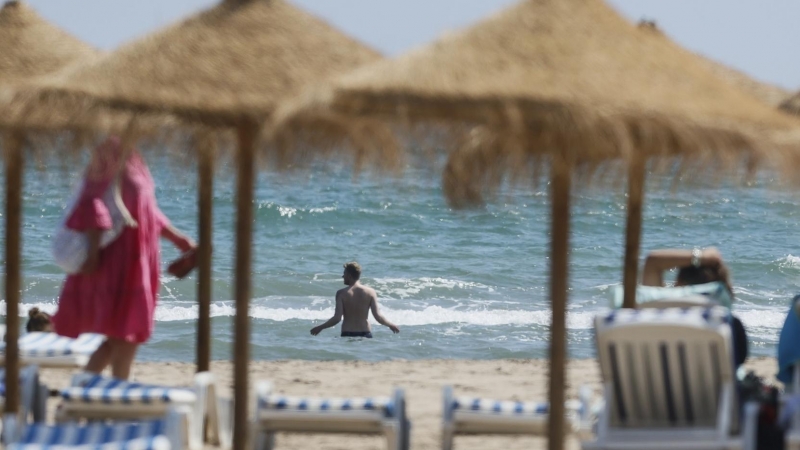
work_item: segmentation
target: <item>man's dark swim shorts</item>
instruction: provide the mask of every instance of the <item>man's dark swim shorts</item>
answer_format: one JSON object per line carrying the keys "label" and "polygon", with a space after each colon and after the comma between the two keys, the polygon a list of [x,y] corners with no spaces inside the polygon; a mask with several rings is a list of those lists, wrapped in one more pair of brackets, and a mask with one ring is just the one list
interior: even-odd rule
{"label": "man's dark swim shorts", "polygon": [[373,337],[371,332],[367,331],[368,332],[354,332],[344,331],[341,333],[341,337],[358,337],[371,338]]}

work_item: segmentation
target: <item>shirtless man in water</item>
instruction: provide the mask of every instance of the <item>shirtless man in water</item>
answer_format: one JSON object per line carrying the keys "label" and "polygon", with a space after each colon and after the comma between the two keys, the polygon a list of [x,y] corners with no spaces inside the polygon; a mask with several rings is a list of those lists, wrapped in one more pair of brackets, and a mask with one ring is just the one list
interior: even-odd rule
{"label": "shirtless man in water", "polygon": [[325,329],[335,326],[344,316],[344,321],[341,328],[341,337],[361,337],[372,338],[371,330],[368,319],[370,309],[377,322],[388,327],[395,333],[400,333],[399,328],[388,320],[380,313],[377,296],[375,290],[363,285],[359,281],[361,273],[361,266],[356,262],[351,262],[344,265],[343,281],[348,287],[339,290],[336,294],[336,302],[334,316],[324,323],[311,329],[310,333],[315,336]]}

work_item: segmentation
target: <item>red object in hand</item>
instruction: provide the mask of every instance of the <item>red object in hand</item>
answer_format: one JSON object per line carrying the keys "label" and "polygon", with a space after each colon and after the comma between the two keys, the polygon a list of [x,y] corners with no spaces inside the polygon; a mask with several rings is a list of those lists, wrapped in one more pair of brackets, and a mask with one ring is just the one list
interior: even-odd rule
{"label": "red object in hand", "polygon": [[186,252],[168,266],[167,272],[179,279],[186,277],[197,265],[197,253],[195,249],[193,249]]}

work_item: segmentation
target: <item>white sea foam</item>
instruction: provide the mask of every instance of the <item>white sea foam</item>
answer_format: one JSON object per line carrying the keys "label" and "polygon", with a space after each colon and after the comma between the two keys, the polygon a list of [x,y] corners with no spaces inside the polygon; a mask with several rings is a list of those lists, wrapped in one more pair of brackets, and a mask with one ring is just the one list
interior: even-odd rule
{"label": "white sea foam", "polygon": [[782,328],[788,310],[788,306],[786,310],[762,309],[753,309],[743,310],[734,308],[734,313],[743,323],[747,329],[755,328],[770,329],[778,329]]}
{"label": "white sea foam", "polygon": [[381,278],[375,279],[372,283],[381,295],[403,298],[408,298],[414,296],[427,289],[468,290],[480,290],[488,292],[493,292],[494,288],[482,283],[442,278],[430,278],[425,277],[416,279],[392,278]]}
{"label": "white sea foam", "polygon": [[258,209],[266,208],[267,209],[276,209],[282,217],[286,217],[290,218],[299,213],[319,214],[329,212],[337,211],[339,209],[335,206],[317,207],[306,208],[277,205],[272,202],[259,202],[257,206]]}
{"label": "white sea foam", "polygon": [[794,256],[790,254],[777,260],[780,267],[787,268],[800,268],[800,256]]}
{"label": "white sea foam", "polygon": [[282,217],[286,217],[290,218],[296,214],[297,213],[297,209],[296,208],[286,207],[281,206],[277,209]]}
{"label": "white sea foam", "polygon": [[[492,310],[486,309],[460,310],[445,308],[438,306],[429,306],[421,310],[394,309],[384,306],[382,309],[386,316],[399,325],[412,326],[422,326],[444,324],[455,324],[489,326],[520,325],[550,325],[550,311]],[[332,308],[317,309],[313,308],[273,308],[261,306],[250,307],[249,316],[258,319],[265,319],[280,322],[292,320],[316,321],[329,319],[333,311]],[[194,320],[198,314],[196,306],[186,306],[160,305],[156,312],[156,321],[183,321]],[[583,312],[568,313],[568,327],[574,329],[589,329],[592,325],[593,313]],[[229,303],[218,303],[211,306],[211,317],[235,316],[235,307]]]}
{"label": "white sea foam", "polygon": [[[35,303],[21,303],[19,306],[20,316],[23,317],[28,315],[28,311],[34,307],[38,308],[42,311],[47,313],[52,314],[56,311],[57,307],[56,302],[37,302]],[[5,315],[6,313],[6,301],[0,301],[0,314]]]}
{"label": "white sea foam", "polygon": [[328,212],[332,212],[337,210],[337,207],[322,207],[320,208],[311,208],[307,211],[312,214]]}
{"label": "white sea foam", "polygon": [[[411,326],[422,326],[444,324],[454,324],[488,326],[520,326],[529,325],[546,326],[550,323],[551,315],[549,310],[532,311],[495,309],[456,309],[437,306],[428,306],[418,310],[404,309],[394,309],[385,305],[382,309],[386,316],[400,325]],[[329,319],[333,311],[331,307],[319,308],[312,307],[294,308],[267,307],[258,305],[250,307],[249,316],[256,319],[263,319],[281,322],[292,320],[318,321]],[[156,308],[155,321],[162,322],[193,321],[198,317],[198,307],[186,301],[186,305],[163,302]],[[594,312],[569,312],[567,318],[567,326],[572,329],[591,329]],[[211,317],[233,317],[236,310],[232,302],[216,302],[211,305]],[[56,302],[20,303],[20,317],[26,316],[30,308],[35,307],[52,314],[57,308]],[[0,314],[5,314],[6,306],[5,301],[0,301]]]}
{"label": "white sea foam", "polygon": [[[488,309],[456,309],[437,306],[427,306],[419,310],[390,308],[384,305],[382,309],[386,316],[400,325],[419,326],[446,324],[477,325],[484,326],[525,325],[548,326],[551,320],[550,310],[527,311],[523,310]],[[249,317],[280,322],[292,320],[300,320],[315,321],[328,319],[333,312],[332,308],[322,306],[326,301],[322,299],[311,301],[311,307],[295,308],[280,308],[260,306],[250,306]],[[735,309],[734,313],[741,319],[747,329],[765,336],[773,333],[775,340],[786,316],[786,311],[771,309]],[[186,306],[163,301],[156,309],[156,322],[191,321],[196,320],[198,313],[198,307],[186,301]],[[570,329],[591,329],[594,316],[601,311],[572,311],[567,314],[567,324]],[[211,317],[233,317],[236,310],[232,302],[217,302],[211,305]],[[43,311],[51,314],[56,311],[58,305],[54,302],[20,303],[20,317],[26,317],[30,308],[37,307]],[[0,314],[6,314],[6,305],[5,301],[0,301]]]}

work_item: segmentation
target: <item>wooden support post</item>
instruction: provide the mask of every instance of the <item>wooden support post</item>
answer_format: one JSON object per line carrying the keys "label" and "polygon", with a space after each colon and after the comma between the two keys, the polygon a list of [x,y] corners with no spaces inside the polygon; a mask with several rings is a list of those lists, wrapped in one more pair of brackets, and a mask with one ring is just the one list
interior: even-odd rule
{"label": "wooden support post", "polygon": [[5,415],[18,414],[20,397],[19,384],[19,351],[18,347],[19,327],[19,306],[21,286],[21,254],[22,190],[24,166],[23,150],[24,136],[19,132],[11,132],[6,135],[4,145],[5,149],[6,183],[5,215],[6,219],[5,232],[5,298],[6,302],[5,367],[6,371],[5,384]]}
{"label": "wooden support post", "polygon": [[641,238],[644,190],[645,182],[645,159],[637,152],[629,163],[626,239],[624,261],[623,288],[624,287],[623,308],[636,308],[636,290],[638,275],[638,263]]}
{"label": "wooden support post", "polygon": [[550,294],[552,313],[550,348],[549,399],[548,450],[563,450],[564,440],[565,410],[564,406],[565,396],[566,358],[567,345],[566,338],[566,315],[568,280],[569,239],[571,182],[572,168],[568,162],[557,157],[553,162],[551,180],[551,219]]}
{"label": "wooden support post", "polygon": [[215,144],[213,133],[202,132],[197,135],[198,155],[198,229],[199,239],[197,252],[198,264],[198,279],[197,283],[198,311],[196,361],[198,373],[210,370],[211,348],[211,320],[210,315],[212,280],[213,195]]}
{"label": "wooden support post", "polygon": [[257,124],[249,123],[240,126],[238,130],[239,151],[238,155],[237,206],[235,277],[235,304],[236,308],[235,321],[234,354],[234,413],[233,450],[244,450],[248,448],[248,407],[250,400],[248,396],[248,369],[250,353],[250,330],[249,307],[251,284],[251,251],[253,212],[253,203],[255,179],[255,145],[259,130]]}

